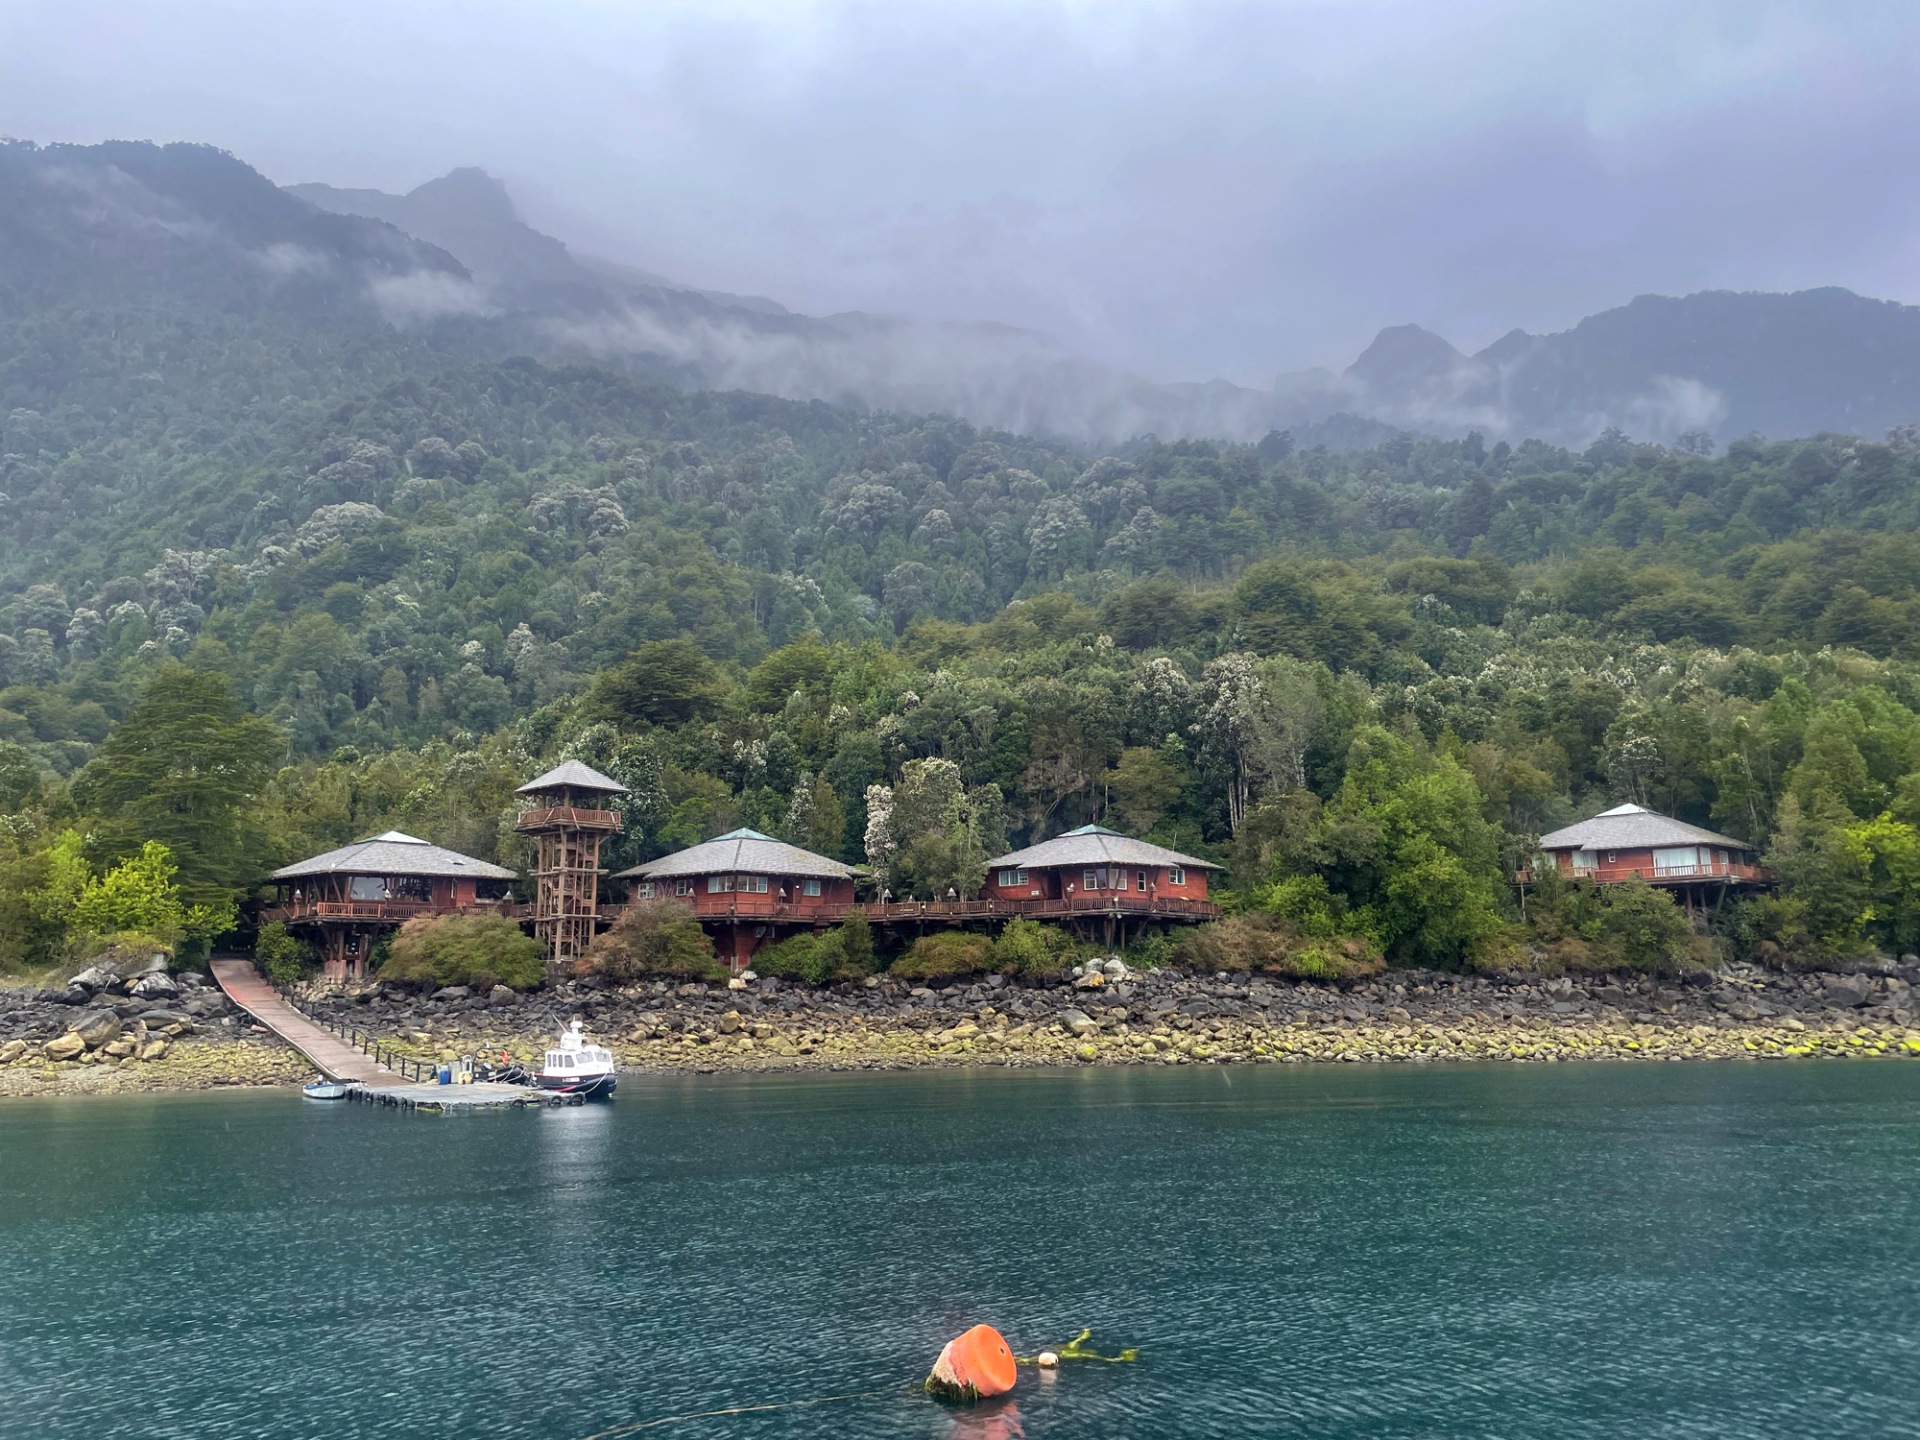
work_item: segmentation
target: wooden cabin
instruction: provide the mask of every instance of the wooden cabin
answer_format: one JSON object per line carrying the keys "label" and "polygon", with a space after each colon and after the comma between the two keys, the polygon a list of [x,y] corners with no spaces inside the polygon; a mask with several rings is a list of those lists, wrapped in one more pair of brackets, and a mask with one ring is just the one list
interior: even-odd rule
{"label": "wooden cabin", "polygon": [[1205,920],[1217,918],[1221,909],[1209,899],[1209,874],[1220,866],[1095,825],[1087,825],[1036,845],[991,859],[981,896],[1001,911],[1068,920],[1105,921],[1109,933],[1120,920],[1123,941],[1126,920]]}
{"label": "wooden cabin", "polygon": [[[1680,889],[1687,907],[1708,897],[1702,892],[1741,886],[1770,885],[1773,876],[1757,863],[1755,852],[1746,843],[1630,803],[1607,810],[1590,819],[1543,836],[1539,842],[1543,860],[1553,863],[1562,875],[1607,884],[1638,878],[1657,886]],[[1523,871],[1519,878],[1523,885],[1532,879],[1532,871]]]}
{"label": "wooden cabin", "polygon": [[854,881],[860,869],[745,828],[616,874],[613,879],[628,881],[630,903],[666,897],[686,904],[714,938],[717,955],[736,971],[744,969],[755,949],[801,927],[814,928],[842,921],[854,907]]}
{"label": "wooden cabin", "polygon": [[338,980],[365,976],[369,953],[380,934],[420,915],[499,913],[508,907],[514,872],[394,830],[284,867],[271,875],[278,897],[259,912],[261,922],[277,921],[318,944],[327,978]]}

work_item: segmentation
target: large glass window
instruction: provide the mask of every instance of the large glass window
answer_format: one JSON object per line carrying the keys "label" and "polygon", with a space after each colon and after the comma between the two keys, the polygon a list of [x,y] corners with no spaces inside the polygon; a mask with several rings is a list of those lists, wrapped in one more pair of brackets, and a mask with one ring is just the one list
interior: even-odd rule
{"label": "large glass window", "polygon": [[819,897],[822,893],[822,883],[818,878],[806,879],[803,883],[803,895],[810,897]]}
{"label": "large glass window", "polygon": [[1004,869],[999,872],[998,882],[1001,887],[1010,887],[1028,884],[1028,873],[1023,867],[1013,869]]}
{"label": "large glass window", "polygon": [[734,877],[727,875],[710,875],[708,879],[708,894],[731,893],[734,888]]}
{"label": "large glass window", "polygon": [[1175,866],[1168,869],[1168,884],[1175,886],[1184,886],[1187,881],[1183,867]]}

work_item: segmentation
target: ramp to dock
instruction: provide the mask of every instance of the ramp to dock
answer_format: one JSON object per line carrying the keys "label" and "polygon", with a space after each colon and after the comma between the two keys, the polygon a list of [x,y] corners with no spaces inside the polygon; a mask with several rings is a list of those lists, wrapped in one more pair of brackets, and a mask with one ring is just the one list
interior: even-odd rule
{"label": "ramp to dock", "polygon": [[247,960],[213,960],[209,965],[214,978],[229,999],[263,1025],[305,1055],[323,1075],[335,1080],[352,1080],[368,1086],[392,1087],[412,1085],[411,1081],[383,1065],[348,1042],[311,1021],[287,1004]]}

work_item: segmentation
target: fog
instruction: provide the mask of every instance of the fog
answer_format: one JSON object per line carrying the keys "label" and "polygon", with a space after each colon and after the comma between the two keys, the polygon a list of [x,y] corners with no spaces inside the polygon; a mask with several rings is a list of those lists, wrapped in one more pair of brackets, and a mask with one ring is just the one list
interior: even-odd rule
{"label": "fog", "polygon": [[132,138],[203,140],[230,149],[276,180],[402,191],[461,164],[504,177],[527,220],[574,247],[703,287],[767,295],[810,315],[859,310],[936,322],[998,321],[1035,330],[1067,350],[1162,382],[1224,377],[1265,389],[1278,371],[1348,364],[1381,326],[1413,321],[1472,351],[1514,327],[1549,332],[1641,293],[1843,285],[1878,297],[1920,299],[1915,231],[1920,10],[1805,4],[965,4],[260,4],[12,0],[0,6],[0,132],[44,142]]}

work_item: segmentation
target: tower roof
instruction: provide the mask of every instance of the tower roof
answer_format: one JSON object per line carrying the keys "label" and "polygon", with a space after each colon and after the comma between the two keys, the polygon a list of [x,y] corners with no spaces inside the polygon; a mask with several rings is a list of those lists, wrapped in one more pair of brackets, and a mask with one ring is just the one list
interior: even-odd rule
{"label": "tower roof", "polygon": [[597,791],[608,794],[627,794],[628,788],[576,759],[569,759],[533,780],[517,788],[516,794],[530,794],[562,789]]}

